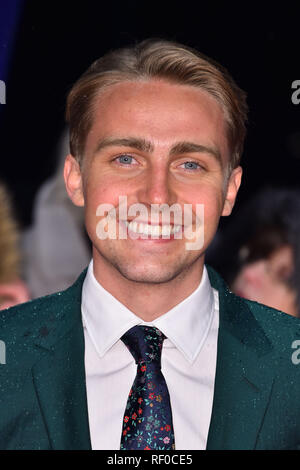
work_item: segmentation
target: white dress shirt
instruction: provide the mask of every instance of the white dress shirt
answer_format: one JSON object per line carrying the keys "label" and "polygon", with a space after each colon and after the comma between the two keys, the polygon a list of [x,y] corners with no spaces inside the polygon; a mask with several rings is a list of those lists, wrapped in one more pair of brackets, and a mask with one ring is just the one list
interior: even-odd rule
{"label": "white dress shirt", "polygon": [[196,290],[176,306],[152,322],[145,322],[126,307],[100,285],[93,274],[93,262],[91,261],[83,284],[82,299],[82,313],[85,341],[85,365],[89,423],[92,449],[105,450],[119,450],[123,419],[129,392],[136,374],[136,364],[131,354],[120,338],[128,330],[138,324],[158,327],[167,338],[163,342],[161,363],[162,369],[169,391],[172,411],[176,450],[190,450],[205,449],[209,430],[213,400],[216,363],[219,314],[218,292],[211,287],[205,266],[202,279]]}

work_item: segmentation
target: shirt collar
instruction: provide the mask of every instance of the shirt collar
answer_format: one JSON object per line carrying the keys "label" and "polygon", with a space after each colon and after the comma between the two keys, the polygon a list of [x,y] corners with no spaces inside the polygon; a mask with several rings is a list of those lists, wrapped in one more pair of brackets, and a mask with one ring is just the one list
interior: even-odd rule
{"label": "shirt collar", "polygon": [[145,322],[126,307],[105,289],[96,279],[93,272],[93,261],[91,261],[88,268],[86,277],[83,284],[82,299],[82,312],[83,322],[98,353],[102,357],[121,337],[127,331],[134,326],[141,324],[159,328],[164,334],[185,357],[190,362],[194,361],[206,339],[212,322],[214,310],[214,296],[205,265],[203,271],[203,275],[198,287],[186,298],[170,310],[152,322]]}

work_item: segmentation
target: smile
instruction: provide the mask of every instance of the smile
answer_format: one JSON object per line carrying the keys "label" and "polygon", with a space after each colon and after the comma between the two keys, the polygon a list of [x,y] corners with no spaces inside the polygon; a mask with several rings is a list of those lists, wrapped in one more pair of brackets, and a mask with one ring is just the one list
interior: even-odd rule
{"label": "smile", "polygon": [[147,235],[160,237],[161,236],[171,236],[178,232],[182,229],[181,225],[151,225],[143,223],[138,223],[134,221],[130,222],[124,221],[127,228],[131,231],[137,234]]}

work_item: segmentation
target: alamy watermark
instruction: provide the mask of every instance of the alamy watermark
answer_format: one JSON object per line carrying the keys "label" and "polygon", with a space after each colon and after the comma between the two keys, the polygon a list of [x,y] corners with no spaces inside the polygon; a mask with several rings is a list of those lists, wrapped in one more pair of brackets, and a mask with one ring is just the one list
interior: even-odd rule
{"label": "alamy watermark", "polygon": [[291,100],[293,104],[298,105],[300,102],[300,80],[294,80],[292,83],[291,88],[295,90],[292,94],[291,96]]}
{"label": "alamy watermark", "polygon": [[292,358],[292,363],[296,365],[300,364],[300,340],[294,340],[291,346],[293,350],[294,348],[295,350],[292,355],[291,360]]}
{"label": "alamy watermark", "polygon": [[0,340],[0,364],[6,364],[6,346],[4,341]]}
{"label": "alamy watermark", "polygon": [[6,104],[6,85],[4,81],[2,80],[0,80],[0,104]]}
{"label": "alamy watermark", "polygon": [[119,196],[119,204],[116,208],[113,204],[105,203],[101,204],[97,207],[96,216],[102,216],[101,220],[97,224],[96,231],[97,237],[102,240],[109,239],[127,239],[128,235],[132,239],[180,239],[184,238],[191,241],[185,243],[186,250],[200,250],[204,245],[204,204],[196,204],[194,211],[192,204],[184,204],[183,207],[179,204],[175,203],[170,206],[167,204],[151,204],[151,208],[150,215],[147,206],[141,203],[137,203],[127,206],[127,196]]}

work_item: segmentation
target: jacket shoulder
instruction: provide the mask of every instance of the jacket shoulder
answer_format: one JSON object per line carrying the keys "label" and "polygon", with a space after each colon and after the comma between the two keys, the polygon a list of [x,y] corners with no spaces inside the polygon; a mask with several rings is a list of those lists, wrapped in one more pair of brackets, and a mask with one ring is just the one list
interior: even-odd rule
{"label": "jacket shoulder", "polygon": [[300,318],[291,315],[276,309],[267,306],[257,302],[246,299],[242,299],[246,304],[256,319],[260,324],[272,342],[278,345],[282,343],[293,342],[298,336],[300,339]]}
{"label": "jacket shoulder", "polygon": [[63,301],[66,295],[66,291],[62,291],[38,298],[1,311],[0,314],[0,333],[2,334],[9,330],[14,330],[16,333],[30,326],[32,328],[43,322],[46,318],[49,319],[49,314],[54,314],[59,306]]}
{"label": "jacket shoulder", "polygon": [[79,277],[74,284],[64,291],[59,292],[35,299],[26,303],[9,308],[0,312],[0,339],[6,346],[7,351],[11,350],[18,351],[19,358],[25,350],[29,350],[32,344],[38,342],[44,338],[55,334],[57,336],[60,330],[64,331],[64,324],[72,322],[73,311],[80,311],[82,285],[86,271],[84,271]]}

